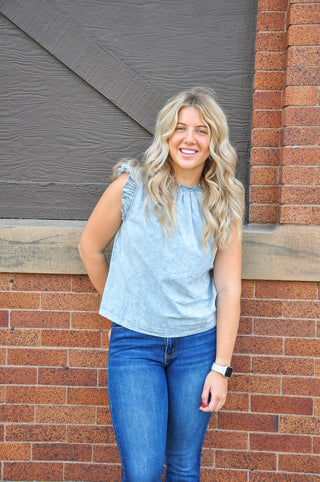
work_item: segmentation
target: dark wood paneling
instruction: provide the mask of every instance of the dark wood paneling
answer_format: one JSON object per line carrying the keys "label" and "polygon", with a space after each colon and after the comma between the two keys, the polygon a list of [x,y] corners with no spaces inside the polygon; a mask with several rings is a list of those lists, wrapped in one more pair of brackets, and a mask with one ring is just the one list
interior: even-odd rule
{"label": "dark wood paneling", "polygon": [[[150,141],[149,133],[96,90],[98,84],[108,83],[105,71],[98,66],[95,50],[91,57],[92,72],[81,72],[81,54],[73,40],[79,36],[90,38],[98,50],[126,66],[125,72],[134,72],[162,98],[163,94],[167,97],[191,85],[209,85],[216,90],[218,100],[228,115],[232,141],[239,155],[238,174],[244,184],[248,183],[254,42],[257,2],[253,0],[200,0],[196,2],[177,0],[146,1],[84,0],[35,1],[21,2],[30,13],[37,3],[50,10],[58,9],[65,25],[74,25],[76,35],[57,38],[54,28],[55,20],[50,20],[38,32],[37,17],[27,22],[30,35],[40,32],[42,37],[37,39],[57,54],[65,64],[71,63],[75,74],[4,17],[1,21],[0,34],[4,46],[0,59],[4,72],[0,95],[0,100],[6,117],[2,129],[4,135],[1,164],[1,179],[3,183],[0,193],[1,217],[43,217],[52,219],[85,219],[110,178],[111,166],[122,157],[140,155]],[[129,106],[135,90],[130,88],[130,78],[125,82],[121,77],[121,100]],[[148,96],[143,94],[132,99],[140,112],[148,110]],[[19,23],[26,22],[22,14],[18,12]],[[16,202],[20,192],[21,203]]]}

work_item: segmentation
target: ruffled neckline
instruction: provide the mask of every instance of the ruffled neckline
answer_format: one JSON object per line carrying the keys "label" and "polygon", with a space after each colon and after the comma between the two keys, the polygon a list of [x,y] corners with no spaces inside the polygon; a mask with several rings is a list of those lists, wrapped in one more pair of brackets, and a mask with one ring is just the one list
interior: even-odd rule
{"label": "ruffled neckline", "polygon": [[178,183],[178,186],[179,190],[184,191],[201,191],[202,188],[201,183],[198,184],[194,186],[189,186]]}

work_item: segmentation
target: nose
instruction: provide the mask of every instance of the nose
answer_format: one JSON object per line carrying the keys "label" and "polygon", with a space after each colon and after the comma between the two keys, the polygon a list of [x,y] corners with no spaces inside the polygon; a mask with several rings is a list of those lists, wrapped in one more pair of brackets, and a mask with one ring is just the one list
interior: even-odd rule
{"label": "nose", "polygon": [[194,141],[193,131],[191,129],[187,129],[185,135],[185,141],[191,143],[195,142]]}

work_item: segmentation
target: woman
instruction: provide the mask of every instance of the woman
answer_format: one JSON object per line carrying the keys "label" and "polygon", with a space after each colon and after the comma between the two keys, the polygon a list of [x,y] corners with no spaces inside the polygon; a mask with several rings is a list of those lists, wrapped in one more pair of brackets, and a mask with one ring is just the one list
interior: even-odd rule
{"label": "woman", "polygon": [[[211,413],[219,411],[226,401],[228,378],[232,371],[230,364],[238,326],[241,282],[241,236],[243,201],[243,186],[235,178],[236,153],[229,142],[227,120],[208,89],[195,88],[184,92],[169,100],[158,116],[154,140],[145,154],[143,166],[133,159],[115,167],[115,179],[102,196],[85,227],[79,246],[80,254],[92,283],[102,296],[100,314],[113,321],[109,350],[108,383],[111,414],[122,463],[122,481],[159,482],[166,459],[166,482],[200,480],[200,460],[203,441]],[[114,245],[109,269],[103,251],[115,236]]]}

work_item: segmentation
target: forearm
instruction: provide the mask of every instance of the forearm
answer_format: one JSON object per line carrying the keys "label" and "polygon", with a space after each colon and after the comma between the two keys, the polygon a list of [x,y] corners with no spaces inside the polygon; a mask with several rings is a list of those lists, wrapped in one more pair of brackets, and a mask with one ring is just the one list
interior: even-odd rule
{"label": "forearm", "polygon": [[239,290],[229,291],[228,290],[220,292],[217,297],[217,333],[216,356],[216,363],[223,366],[230,365],[235,342],[238,330],[240,311],[240,288]]}
{"label": "forearm", "polygon": [[105,258],[104,253],[87,253],[82,251],[79,245],[79,250],[81,258],[86,268],[89,277],[91,282],[95,288],[99,293],[102,296],[104,288],[108,274],[109,268]]}

